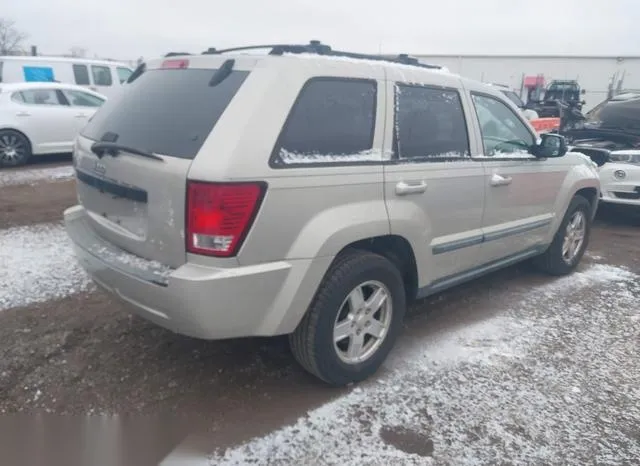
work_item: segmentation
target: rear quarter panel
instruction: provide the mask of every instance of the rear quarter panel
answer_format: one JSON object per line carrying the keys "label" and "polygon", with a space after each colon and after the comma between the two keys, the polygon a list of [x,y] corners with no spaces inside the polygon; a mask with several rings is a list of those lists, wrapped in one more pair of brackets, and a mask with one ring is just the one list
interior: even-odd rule
{"label": "rear quarter panel", "polygon": [[234,100],[230,104],[191,166],[189,178],[216,181],[266,181],[268,188],[260,210],[238,256],[239,264],[246,265],[281,260],[304,259],[335,256],[346,244],[362,239],[389,233],[389,224],[384,201],[382,164],[309,164],[304,166],[273,168],[269,167],[269,160],[286,119],[300,91],[307,80],[313,77],[326,76],[372,79],[377,81],[377,105],[373,149],[382,152],[386,109],[386,93],[384,83],[384,68],[380,66],[363,67],[353,63],[328,60],[319,68],[316,60],[296,58],[294,67],[285,56],[277,62],[258,63]]}

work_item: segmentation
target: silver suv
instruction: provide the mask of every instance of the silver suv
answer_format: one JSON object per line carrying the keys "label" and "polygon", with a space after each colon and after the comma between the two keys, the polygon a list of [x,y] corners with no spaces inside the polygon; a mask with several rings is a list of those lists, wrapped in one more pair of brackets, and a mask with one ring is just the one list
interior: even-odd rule
{"label": "silver suv", "polygon": [[539,139],[519,110],[498,90],[404,56],[393,58],[338,52],[314,41],[306,46],[272,46],[269,54],[211,50],[199,55],[170,56],[146,63],[135,71],[119,97],[107,101],[76,139],[74,156],[79,204],[65,211],[65,224],[78,258],[97,284],[128,303],[141,316],[178,333],[205,339],[289,335],[293,354],[306,369],[329,384],[342,385],[363,380],[377,371],[398,337],[408,303],[495,270],[529,258],[550,274],[570,274],[585,252],[600,193],[598,175],[589,160],[567,151],[563,137],[549,133]]}

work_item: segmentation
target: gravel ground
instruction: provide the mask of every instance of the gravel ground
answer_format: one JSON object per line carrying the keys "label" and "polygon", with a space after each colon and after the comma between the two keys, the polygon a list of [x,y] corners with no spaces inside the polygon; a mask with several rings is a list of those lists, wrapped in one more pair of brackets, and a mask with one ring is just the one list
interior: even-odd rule
{"label": "gravel ground", "polygon": [[40,181],[22,184],[0,186],[0,224],[2,229],[20,226],[42,223],[59,222],[64,209],[76,203],[75,180],[61,180],[55,182]]}
{"label": "gravel ground", "polygon": [[589,464],[629,464],[640,456],[640,373],[635,357],[640,339],[640,308],[635,304],[640,296],[638,276],[622,268],[596,264],[575,275],[534,288],[523,286],[495,295],[496,316],[425,341],[419,336],[408,338],[387,365],[388,373],[309,413],[293,424],[213,457],[212,464],[402,464]]}
{"label": "gravel ground", "polygon": [[62,166],[31,168],[13,169],[0,171],[0,186],[31,184],[43,181],[51,182],[68,180],[73,177],[73,168],[68,165],[60,165]]}
{"label": "gravel ground", "polygon": [[[180,443],[201,459],[208,453],[210,464],[586,464],[638,464],[640,437],[640,364],[637,358],[640,335],[639,305],[640,221],[604,208],[593,233],[591,247],[578,274],[557,280],[535,274],[524,263],[416,304],[409,314],[403,337],[382,372],[372,380],[354,389],[329,389],[295,365],[284,338],[206,342],[175,335],[127,313],[124,307],[90,286],[77,266],[55,216],[76,201],[71,182],[55,182],[46,177],[0,188],[0,286],[0,412],[5,414],[28,413],[169,416],[172,435],[154,435],[157,441],[144,443],[151,453],[134,464],[155,464]],[[124,435],[120,447],[128,451],[141,450],[133,435]],[[42,191],[68,185],[47,203]],[[12,190],[29,188],[27,197],[16,196],[2,204]]]}

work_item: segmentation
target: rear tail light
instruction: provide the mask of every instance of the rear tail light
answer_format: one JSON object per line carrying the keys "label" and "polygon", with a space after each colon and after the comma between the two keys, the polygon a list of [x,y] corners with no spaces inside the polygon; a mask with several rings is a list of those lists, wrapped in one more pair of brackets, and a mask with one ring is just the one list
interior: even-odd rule
{"label": "rear tail light", "polygon": [[263,183],[217,183],[195,182],[189,181],[187,187],[186,240],[186,252],[219,257],[231,257],[236,255],[250,228],[261,203],[266,187]]}

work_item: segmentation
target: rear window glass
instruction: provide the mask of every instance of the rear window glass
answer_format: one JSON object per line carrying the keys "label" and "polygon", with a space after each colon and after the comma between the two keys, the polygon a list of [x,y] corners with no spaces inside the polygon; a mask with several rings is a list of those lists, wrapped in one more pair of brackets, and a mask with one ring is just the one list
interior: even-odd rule
{"label": "rear window glass", "polygon": [[118,98],[108,100],[94,116],[81,133],[86,137],[95,140],[100,140],[107,133],[114,133],[117,137],[115,143],[153,153],[189,159],[193,159],[249,73],[245,71],[234,71],[220,83],[214,86],[208,85],[217,70],[210,69],[188,69],[186,70],[149,70],[121,90]]}
{"label": "rear window glass", "polygon": [[280,139],[278,148],[273,161],[276,165],[304,163],[350,162],[379,160],[380,156],[372,151],[376,109],[376,82],[367,80],[336,78],[313,78],[305,85],[292,109]]}

